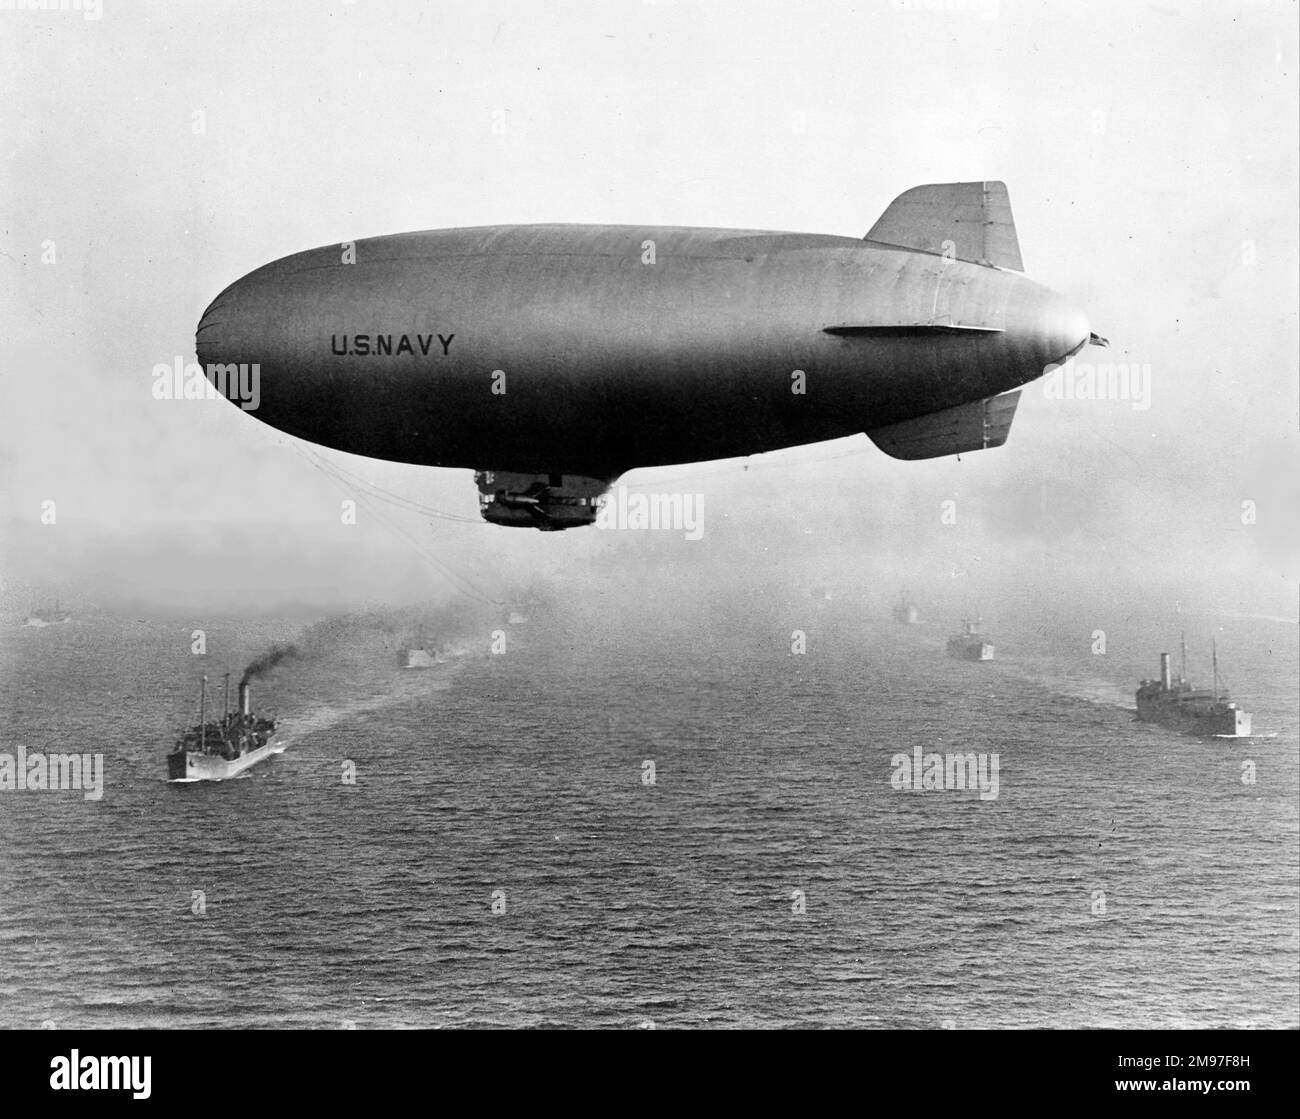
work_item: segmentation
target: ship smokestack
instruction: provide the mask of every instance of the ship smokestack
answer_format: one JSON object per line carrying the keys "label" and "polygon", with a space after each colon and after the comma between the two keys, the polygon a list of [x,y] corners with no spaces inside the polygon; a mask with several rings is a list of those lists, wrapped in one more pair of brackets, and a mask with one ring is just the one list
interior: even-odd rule
{"label": "ship smokestack", "polygon": [[1161,671],[1161,680],[1163,688],[1167,691],[1172,689],[1172,683],[1170,657],[1169,653],[1162,653],[1160,657]]}
{"label": "ship smokestack", "polygon": [[247,681],[241,681],[238,688],[239,709],[241,716],[246,718],[251,716],[250,687]]}

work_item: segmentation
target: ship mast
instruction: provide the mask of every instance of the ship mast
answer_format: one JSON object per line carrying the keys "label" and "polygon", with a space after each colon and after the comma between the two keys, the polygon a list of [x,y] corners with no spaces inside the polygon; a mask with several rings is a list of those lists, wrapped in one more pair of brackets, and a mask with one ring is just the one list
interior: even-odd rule
{"label": "ship mast", "polygon": [[1181,638],[1181,681],[1185,682],[1187,678],[1187,670],[1186,666],[1187,662],[1185,631],[1182,631]]}
{"label": "ship mast", "polygon": [[1217,702],[1219,698],[1218,675],[1217,670],[1217,646],[1214,638],[1212,638],[1212,655],[1213,677],[1213,686],[1214,700]]}
{"label": "ship mast", "polygon": [[223,724],[229,722],[229,688],[230,672],[224,673],[224,689],[223,712]]}
{"label": "ship mast", "polygon": [[206,686],[207,676],[203,674],[201,685],[201,699],[200,716],[201,738],[201,752],[206,752]]}

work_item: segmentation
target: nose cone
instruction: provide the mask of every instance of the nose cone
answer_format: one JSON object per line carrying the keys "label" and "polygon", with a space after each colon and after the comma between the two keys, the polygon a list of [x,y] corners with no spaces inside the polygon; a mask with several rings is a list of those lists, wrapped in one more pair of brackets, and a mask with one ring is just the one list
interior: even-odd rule
{"label": "nose cone", "polygon": [[1085,314],[1065,298],[1048,289],[1033,285],[1021,301],[1016,327],[1018,346],[1027,362],[1040,371],[1048,365],[1062,362],[1087,344],[1091,335],[1090,323]]}
{"label": "nose cone", "polygon": [[221,292],[204,311],[196,328],[195,352],[206,377],[219,394],[254,418],[275,425],[279,404],[271,390],[276,379],[272,374],[281,363],[276,330],[268,327],[268,316],[264,309],[264,288],[246,276]]}
{"label": "nose cone", "polygon": [[233,335],[231,328],[237,301],[238,282],[231,285],[215,298],[203,313],[196,329],[195,349],[199,363],[206,367],[209,363],[222,363],[238,359],[228,356]]}

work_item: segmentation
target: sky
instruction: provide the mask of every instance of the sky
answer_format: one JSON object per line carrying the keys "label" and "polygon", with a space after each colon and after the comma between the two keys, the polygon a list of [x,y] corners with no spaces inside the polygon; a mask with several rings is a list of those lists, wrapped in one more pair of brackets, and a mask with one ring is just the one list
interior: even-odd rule
{"label": "sky", "polygon": [[[171,2],[104,0],[80,10],[0,10],[0,607],[24,611],[38,595],[187,607],[331,605],[458,595],[493,599],[534,578],[579,590],[645,577],[720,588],[740,570],[776,586],[872,578],[892,595],[901,578],[1069,593],[1070,587],[1231,601],[1233,608],[1295,615],[1300,562],[1297,335],[1297,7],[1293,0],[1071,3],[1024,0],[877,0],[851,5],[664,0],[609,3]],[[220,289],[259,265],[305,248],[407,230],[546,221],[714,226],[863,235],[895,196],[917,184],[981,179],[1007,182],[1027,275],[1073,299],[1113,345],[1106,358],[1150,368],[1149,408],[1127,400],[1062,400],[1029,385],[1005,448],[929,462],[895,462],[861,437],[737,461],[632,472],[628,486],[702,492],[707,530],[698,542],[588,529],[551,535],[478,524],[472,473],[379,463],[301,445],[225,403],[153,400],[153,366],[192,358],[197,318]],[[358,525],[340,525],[340,498],[364,494]]]}

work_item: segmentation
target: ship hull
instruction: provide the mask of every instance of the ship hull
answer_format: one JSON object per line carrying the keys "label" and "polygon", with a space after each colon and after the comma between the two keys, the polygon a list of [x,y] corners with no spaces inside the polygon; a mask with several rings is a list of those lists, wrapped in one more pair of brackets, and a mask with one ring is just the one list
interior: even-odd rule
{"label": "ship hull", "polygon": [[1153,723],[1182,733],[1204,737],[1251,737],[1251,714],[1236,708],[1218,712],[1199,712],[1183,710],[1177,705],[1139,697],[1137,701],[1137,718],[1141,721]]}
{"label": "ship hull", "polygon": [[947,649],[949,655],[959,659],[970,661],[985,661],[992,660],[994,655],[994,646],[987,642],[966,642],[955,640],[950,640]]}
{"label": "ship hull", "polygon": [[175,753],[168,756],[169,781],[176,782],[219,781],[233,778],[274,754],[283,752],[285,745],[277,741],[273,741],[231,759],[190,751]]}

